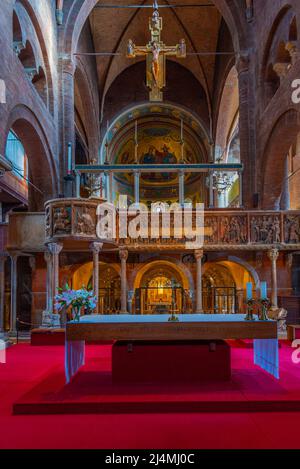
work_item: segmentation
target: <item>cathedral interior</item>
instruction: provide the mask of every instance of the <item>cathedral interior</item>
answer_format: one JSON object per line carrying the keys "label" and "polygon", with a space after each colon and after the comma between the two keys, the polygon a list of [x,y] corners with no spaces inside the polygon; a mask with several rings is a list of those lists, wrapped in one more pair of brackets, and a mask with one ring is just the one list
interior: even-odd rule
{"label": "cathedral interior", "polygon": [[[287,321],[300,323],[300,105],[291,98],[300,76],[300,6],[298,1],[224,0],[183,2],[162,0],[157,10],[151,1],[45,0],[9,0],[1,4],[0,31],[0,79],[5,85],[5,98],[0,105],[0,330],[15,333],[17,328],[25,331],[42,324],[44,312],[55,313],[55,294],[65,285],[93,290],[97,298],[97,314],[151,314],[169,311],[173,303],[178,313],[234,314],[245,310],[246,284],[252,283],[255,295],[265,280],[273,311],[283,308],[288,311]],[[119,237],[113,242],[102,242],[96,234],[96,209],[101,200],[117,206],[122,196],[127,196],[128,204],[141,203],[147,207],[158,202],[193,206],[203,204],[206,233],[203,248],[187,249],[173,238],[163,239],[140,238],[134,242]],[[161,39],[158,62],[154,60],[153,37]]]}

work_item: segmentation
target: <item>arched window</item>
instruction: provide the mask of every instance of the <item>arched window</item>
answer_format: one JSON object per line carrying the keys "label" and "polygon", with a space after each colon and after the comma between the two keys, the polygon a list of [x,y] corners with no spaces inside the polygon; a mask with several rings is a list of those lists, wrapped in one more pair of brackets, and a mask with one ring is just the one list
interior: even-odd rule
{"label": "arched window", "polygon": [[28,174],[28,170],[27,157],[23,146],[21,142],[15,133],[11,129],[8,135],[5,154],[7,159],[12,163],[13,167],[13,172],[18,178],[27,180]]}

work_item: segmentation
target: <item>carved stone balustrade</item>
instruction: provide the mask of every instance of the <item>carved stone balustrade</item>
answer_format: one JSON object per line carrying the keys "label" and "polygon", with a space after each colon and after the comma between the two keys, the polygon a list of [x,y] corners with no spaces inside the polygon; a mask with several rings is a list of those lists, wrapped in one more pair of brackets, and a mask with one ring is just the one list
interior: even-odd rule
{"label": "carved stone balustrade", "polygon": [[[109,240],[99,240],[96,233],[97,219],[96,209],[101,200],[97,199],[75,199],[58,199],[47,201],[45,208],[45,213],[11,213],[8,227],[7,244],[7,249],[31,252],[45,251],[45,244],[53,242],[63,243],[64,249],[89,250],[90,242],[104,242],[104,250],[109,246],[122,246],[131,251],[153,251],[181,250],[186,249],[186,242],[191,241],[185,237],[176,238],[174,228],[174,222],[178,216],[171,212],[170,217],[170,237],[168,233],[168,227],[160,214],[156,228],[160,236],[156,237],[151,232],[151,213],[148,214],[148,231],[145,237],[140,236],[136,239],[122,235],[119,225],[119,212],[116,213],[116,238]],[[266,251],[274,248],[290,252],[300,250],[300,211],[275,211],[209,210],[204,213],[204,251],[235,251],[239,250],[254,251]],[[130,214],[127,220],[127,228],[133,220],[135,216]],[[193,227],[196,227],[196,212],[193,211]],[[123,232],[126,222],[121,219],[121,224]]]}
{"label": "carved stone balustrade", "polygon": [[98,240],[96,232],[97,222],[97,215],[96,213],[98,205],[104,201],[98,198],[92,199],[86,199],[71,198],[67,199],[56,199],[48,201],[45,205],[45,243],[69,240],[84,240],[89,242]]}
{"label": "carved stone balustrade", "polygon": [[[281,211],[240,211],[213,210],[204,212],[204,248],[208,251],[241,250],[268,250],[273,247],[283,250],[300,250],[300,211],[289,211],[285,212]],[[120,244],[126,245],[128,249],[134,250],[143,249],[155,250],[182,249],[188,240],[185,236],[178,240],[174,235],[174,216],[171,212],[170,229],[171,236],[165,239],[162,235],[164,229],[161,219],[159,224],[160,237],[155,239],[150,236],[144,238],[140,237],[137,239],[126,238],[118,240]],[[193,229],[196,225],[196,215],[193,211]],[[148,222],[150,227],[151,218],[150,213]]]}

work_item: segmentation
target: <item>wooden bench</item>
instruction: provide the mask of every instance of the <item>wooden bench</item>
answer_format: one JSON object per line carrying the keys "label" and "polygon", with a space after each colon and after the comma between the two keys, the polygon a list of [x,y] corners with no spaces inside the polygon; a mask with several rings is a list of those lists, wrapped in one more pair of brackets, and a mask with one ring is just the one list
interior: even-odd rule
{"label": "wooden bench", "polygon": [[[292,342],[296,339],[299,338],[300,338],[300,332],[300,331],[298,335],[296,331],[300,330],[300,328],[300,324],[290,325],[292,324],[288,325],[287,326],[287,339]],[[299,337],[297,337],[297,335],[299,336]]]}

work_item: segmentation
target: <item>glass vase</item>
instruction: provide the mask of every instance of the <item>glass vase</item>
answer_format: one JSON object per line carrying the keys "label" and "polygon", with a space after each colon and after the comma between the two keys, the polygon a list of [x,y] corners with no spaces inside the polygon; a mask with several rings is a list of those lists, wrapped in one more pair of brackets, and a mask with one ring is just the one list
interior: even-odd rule
{"label": "glass vase", "polygon": [[79,307],[73,307],[72,310],[72,317],[73,321],[79,322],[80,320],[81,312],[81,308]]}

